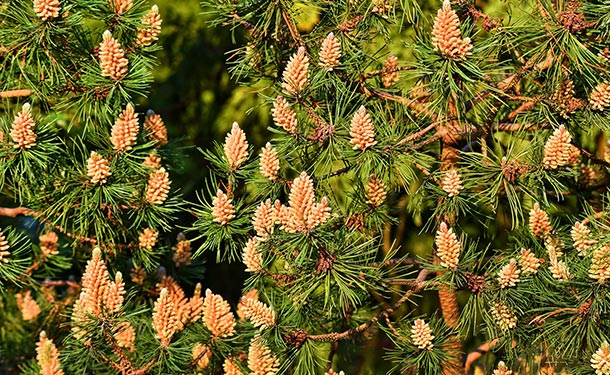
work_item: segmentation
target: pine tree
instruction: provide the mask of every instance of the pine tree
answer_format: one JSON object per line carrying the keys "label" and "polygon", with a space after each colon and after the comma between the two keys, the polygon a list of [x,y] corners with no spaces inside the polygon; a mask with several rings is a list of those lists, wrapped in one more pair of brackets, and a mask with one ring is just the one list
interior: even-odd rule
{"label": "pine tree", "polygon": [[[259,150],[236,121],[222,142],[202,152],[212,173],[197,202],[185,203],[171,180],[179,171],[180,146],[168,137],[162,113],[138,107],[139,99],[147,94],[164,10],[145,1],[115,0],[9,0],[0,4],[0,136],[0,184],[11,206],[0,209],[6,217],[28,216],[36,224],[30,233],[17,225],[1,227],[0,246],[0,369],[27,355],[18,370],[30,374],[97,373],[322,374],[351,373],[462,374],[476,371],[493,374],[610,374],[610,250],[607,207],[610,160],[606,132],[610,131],[609,4],[596,1],[523,1],[494,12],[463,1],[426,4],[410,1],[205,1],[201,6],[215,20],[213,26],[235,28],[239,45],[227,58],[234,80],[258,88],[260,109],[272,120],[263,149]],[[204,285],[202,264],[208,255],[220,262],[240,262],[248,274],[240,301],[231,301]],[[174,239],[177,214],[187,212],[197,219]]]}

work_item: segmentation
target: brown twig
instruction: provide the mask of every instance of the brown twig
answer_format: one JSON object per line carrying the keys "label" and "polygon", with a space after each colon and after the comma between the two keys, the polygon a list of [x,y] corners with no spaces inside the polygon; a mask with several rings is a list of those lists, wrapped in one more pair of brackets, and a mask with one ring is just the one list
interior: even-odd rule
{"label": "brown twig", "polygon": [[525,101],[520,104],[517,108],[509,113],[506,117],[507,119],[512,120],[518,116],[520,114],[527,112],[532,109],[536,105],[537,101],[535,100],[531,100],[529,101]]}
{"label": "brown twig", "polygon": [[435,134],[435,135],[420,142],[411,146],[407,147],[407,149],[414,150],[420,149],[421,148],[427,145],[435,142],[439,140],[442,136],[439,134]]}
{"label": "brown twig", "polygon": [[318,335],[307,335],[307,339],[314,341],[336,342],[337,341],[348,339],[357,334],[364,332],[382,318],[391,314],[410,298],[414,294],[422,290],[426,279],[430,272],[426,269],[422,269],[419,273],[415,281],[415,287],[408,291],[389,308],[382,311],[368,321],[357,326],[342,332],[336,332]]}
{"label": "brown twig", "polygon": [[390,70],[388,70],[382,69],[369,72],[364,74],[359,77],[359,80],[361,83],[368,79],[378,75],[397,72],[398,71],[403,71],[412,70],[416,67],[412,66],[406,66],[404,67],[398,67],[394,69]]}
{"label": "brown twig", "polygon": [[31,95],[32,94],[32,90],[28,89],[19,89],[17,90],[9,90],[1,92],[0,93],[0,98],[4,99],[5,98],[22,97],[26,97]]}
{"label": "brown twig", "polygon": [[83,236],[79,236],[66,230],[66,229],[57,224],[53,223],[52,221],[41,216],[34,211],[30,211],[27,216],[32,216],[45,223],[51,226],[58,231],[68,237],[79,241],[89,243],[93,245],[97,244],[97,240],[92,238]]}
{"label": "brown twig", "polygon": [[468,354],[465,360],[465,373],[468,374],[473,363],[477,360],[484,354],[488,352],[499,342],[498,338],[489,341],[484,343]]}
{"label": "brown twig", "polygon": [[78,289],[82,288],[80,284],[74,281],[64,280],[44,280],[40,282],[41,287],[42,286],[57,287],[69,287],[77,289]]}
{"label": "brown twig", "polygon": [[21,215],[30,215],[32,211],[29,209],[25,207],[16,207],[12,208],[4,207],[0,207],[0,216],[10,217],[14,218]]}
{"label": "brown twig", "polygon": [[412,265],[421,266],[421,262],[415,259],[411,258],[393,258],[386,261],[380,262],[375,262],[371,263],[368,265],[369,267],[388,266],[392,266],[397,264],[401,264]]}
{"label": "brown twig", "polygon": [[34,217],[39,220],[54,227],[57,230],[68,237],[78,240],[82,242],[88,242],[94,244],[98,242],[94,239],[86,237],[78,236],[66,230],[62,227],[43,217],[40,213],[30,209],[26,207],[16,207],[12,208],[6,207],[0,207],[0,216],[9,217],[16,217],[22,215]]}
{"label": "brown twig", "polygon": [[538,315],[533,318],[530,322],[529,324],[536,324],[540,325],[544,324],[545,320],[561,313],[566,312],[578,312],[579,308],[568,307],[564,307],[566,308],[560,308],[553,311],[545,315]]}
{"label": "brown twig", "polygon": [[397,143],[396,144],[396,145],[400,145],[414,141],[419,139],[429,132],[435,129],[437,124],[433,123],[431,124],[425,128],[418,131],[410,135]]}
{"label": "brown twig", "polygon": [[[595,213],[592,217],[593,219],[597,220],[603,217],[606,213],[605,211]],[[582,223],[583,225],[587,225],[591,220],[592,219],[588,217],[584,219],[583,218]]]}
{"label": "brown twig", "polygon": [[604,167],[609,168],[610,168],[610,163],[605,160],[599,158],[594,155],[590,152],[579,145],[572,142],[572,146],[573,145],[585,156],[595,164],[603,165]]}
{"label": "brown twig", "polygon": [[322,176],[315,178],[316,181],[320,181],[329,178],[337,176],[347,172],[354,168],[357,164],[351,164]]}
{"label": "brown twig", "polygon": [[491,131],[508,131],[506,132],[515,131],[531,131],[549,127],[549,124],[545,123],[539,124],[530,124],[508,123],[498,123],[491,126]]}
{"label": "brown twig", "polygon": [[257,38],[259,33],[257,31],[255,25],[254,25],[249,22],[242,19],[238,14],[234,12],[234,13],[231,14],[232,19],[238,23],[239,24],[243,26],[249,31],[250,35],[253,39]]}
{"label": "brown twig", "polygon": [[435,122],[438,116],[427,109],[425,105],[416,100],[407,98],[375,89],[368,87],[364,85],[360,85],[361,89],[365,95],[377,97],[381,99],[392,101],[402,104],[410,108],[415,112],[426,116],[430,118]]}
{"label": "brown twig", "polygon": [[281,14],[288,28],[293,39],[297,42],[299,46],[305,46],[305,44],[293,21],[290,17],[285,7],[281,6],[280,5]]}

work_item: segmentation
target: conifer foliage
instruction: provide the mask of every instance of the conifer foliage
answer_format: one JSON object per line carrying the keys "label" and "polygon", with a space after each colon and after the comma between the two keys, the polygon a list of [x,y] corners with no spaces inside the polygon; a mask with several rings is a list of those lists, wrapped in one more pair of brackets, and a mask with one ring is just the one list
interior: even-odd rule
{"label": "conifer foliage", "polygon": [[[308,374],[388,373],[407,374],[535,374],[566,373],[610,375],[610,234],[608,213],[610,170],[609,3],[593,0],[521,1],[494,12],[480,9],[474,2],[445,0],[431,11],[414,0],[204,1],[203,9],[214,16],[216,27],[234,27],[241,42],[227,59],[234,79],[258,88],[260,105],[270,119],[268,138],[256,152],[245,130],[235,121],[223,141],[202,152],[212,173],[207,187],[199,190],[199,202],[184,203],[173,183],[180,148],[168,136],[162,114],[138,106],[148,89],[163,22],[163,9],[141,0],[7,0],[0,4],[0,184],[10,206],[0,208],[4,217],[28,216],[32,228],[5,225],[0,232],[0,366],[30,374]],[[247,274],[241,299],[233,301],[205,286],[203,260],[208,255],[220,262],[239,263]],[[175,238],[176,216],[184,211],[197,219]],[[302,15],[315,15],[307,25]]]}

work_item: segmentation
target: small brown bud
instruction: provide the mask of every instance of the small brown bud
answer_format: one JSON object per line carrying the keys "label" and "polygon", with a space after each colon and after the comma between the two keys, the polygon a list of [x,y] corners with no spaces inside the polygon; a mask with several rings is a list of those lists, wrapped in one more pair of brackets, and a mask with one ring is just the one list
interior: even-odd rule
{"label": "small brown bud", "polygon": [[147,276],[146,270],[143,268],[132,268],[130,275],[131,281],[138,285],[143,285],[145,280]]}
{"label": "small brown bud", "polygon": [[174,251],[173,257],[173,261],[174,261],[177,268],[184,265],[190,265],[192,262],[192,249],[191,242],[186,239],[183,233],[180,233],[177,237],[177,242],[176,246],[171,249]]}
{"label": "small brown bud", "polygon": [[373,3],[372,12],[382,17],[387,18],[387,16],[392,10],[392,1],[390,0],[373,0]]}
{"label": "small brown bud", "polygon": [[575,112],[579,107],[579,100],[574,98],[574,85],[571,79],[568,78],[561,81],[556,91],[551,95],[550,99],[555,105],[559,112],[562,117],[567,119],[569,115]]}
{"label": "small brown bud", "polygon": [[396,56],[392,54],[390,54],[384,63],[383,66],[382,82],[383,86],[387,88],[393,85],[399,81],[400,77],[398,70],[398,60]]}

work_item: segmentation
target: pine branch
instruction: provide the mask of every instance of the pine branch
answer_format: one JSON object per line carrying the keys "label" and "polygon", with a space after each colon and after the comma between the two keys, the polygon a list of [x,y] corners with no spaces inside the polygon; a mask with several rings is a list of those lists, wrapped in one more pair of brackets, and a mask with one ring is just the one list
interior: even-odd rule
{"label": "pine branch", "polygon": [[412,295],[417,293],[422,290],[424,286],[424,282],[430,273],[427,269],[422,269],[419,273],[416,279],[414,288],[408,291],[389,308],[380,312],[374,317],[366,322],[345,331],[318,335],[307,335],[307,339],[314,341],[334,342],[351,338],[353,336],[364,332],[382,318],[391,314],[410,298]]}

